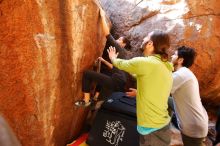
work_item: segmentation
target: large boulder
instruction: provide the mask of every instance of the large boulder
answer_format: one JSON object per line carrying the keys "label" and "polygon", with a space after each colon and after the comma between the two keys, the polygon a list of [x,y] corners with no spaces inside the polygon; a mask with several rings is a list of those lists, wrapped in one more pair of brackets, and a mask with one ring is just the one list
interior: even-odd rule
{"label": "large boulder", "polygon": [[53,0],[49,1],[41,0],[1,0],[0,3],[0,111],[7,120],[23,146],[63,146],[69,142],[78,135],[85,119],[86,114],[85,110],[74,107],[74,101],[82,97],[81,86],[81,82],[82,72],[86,69],[90,68],[97,57],[101,55],[105,42],[105,38],[102,32],[100,25],[99,9],[93,0]]}
{"label": "large boulder", "polygon": [[195,1],[181,0],[163,0],[159,1],[151,0],[146,1],[144,0],[104,0],[100,0],[103,7],[113,23],[113,28],[112,33],[117,37],[121,35],[127,36],[131,41],[132,51],[134,55],[137,53],[143,39],[146,34],[155,29],[161,29],[170,32],[172,40],[172,45],[173,49],[181,45],[185,45],[193,47],[197,50],[198,54],[195,64],[192,68],[199,80],[203,100],[218,106],[220,102],[220,69],[217,68],[220,66],[220,26],[219,28],[220,20],[220,1],[212,0],[208,1],[200,0]]}

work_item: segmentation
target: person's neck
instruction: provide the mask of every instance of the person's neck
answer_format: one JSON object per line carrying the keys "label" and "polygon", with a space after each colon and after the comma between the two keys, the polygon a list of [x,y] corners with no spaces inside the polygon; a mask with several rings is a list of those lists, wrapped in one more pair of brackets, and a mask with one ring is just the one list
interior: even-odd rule
{"label": "person's neck", "polygon": [[146,49],[143,51],[143,55],[146,57],[154,55],[154,54],[153,50],[152,52],[147,51],[147,49]]}
{"label": "person's neck", "polygon": [[182,65],[176,65],[175,67],[174,65],[175,71],[176,71],[183,67]]}
{"label": "person's neck", "polygon": [[144,52],[143,55],[146,57],[155,55],[152,53],[148,53]]}

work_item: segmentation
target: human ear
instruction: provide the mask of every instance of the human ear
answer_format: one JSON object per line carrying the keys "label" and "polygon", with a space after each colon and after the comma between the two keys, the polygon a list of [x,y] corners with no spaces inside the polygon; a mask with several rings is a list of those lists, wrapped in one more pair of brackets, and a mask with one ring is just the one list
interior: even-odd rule
{"label": "human ear", "polygon": [[150,42],[149,40],[147,45],[149,45],[153,46],[153,41],[150,40]]}
{"label": "human ear", "polygon": [[182,58],[178,58],[178,64],[183,64],[184,59]]}

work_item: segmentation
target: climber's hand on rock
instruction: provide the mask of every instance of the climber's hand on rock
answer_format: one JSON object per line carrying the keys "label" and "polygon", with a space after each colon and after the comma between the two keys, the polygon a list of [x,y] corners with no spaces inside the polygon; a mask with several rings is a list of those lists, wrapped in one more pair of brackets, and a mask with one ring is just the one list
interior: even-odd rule
{"label": "climber's hand on rock", "polygon": [[101,17],[105,17],[105,11],[102,9],[100,9],[100,15]]}
{"label": "climber's hand on rock", "polygon": [[98,57],[98,60],[102,62],[105,60],[101,57]]}

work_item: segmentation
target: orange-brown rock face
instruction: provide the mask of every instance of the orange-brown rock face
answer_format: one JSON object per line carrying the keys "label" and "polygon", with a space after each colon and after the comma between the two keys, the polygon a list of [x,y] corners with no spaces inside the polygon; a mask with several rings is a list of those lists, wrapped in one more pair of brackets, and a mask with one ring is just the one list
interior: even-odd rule
{"label": "orange-brown rock face", "polygon": [[187,13],[185,17],[191,21],[186,26],[184,33],[185,40],[184,43],[193,46],[197,49],[198,53],[197,59],[195,64],[192,69],[196,74],[200,82],[201,95],[203,96],[206,101],[220,106],[220,68],[219,70],[220,62],[220,26],[219,28],[220,20],[220,1],[210,0],[212,1],[203,1],[193,2],[189,1],[188,4],[191,13]]}
{"label": "orange-brown rock face", "polygon": [[98,8],[92,0],[55,0],[51,1],[39,0],[1,0],[0,3],[0,111],[9,122],[19,139],[24,146],[62,146],[69,142],[72,138],[78,134],[85,117],[85,111],[74,108],[73,104],[75,100],[81,97],[81,80],[82,72],[90,67],[93,63],[96,57],[100,56],[105,40],[99,25],[99,13]]}
{"label": "orange-brown rock face", "polygon": [[220,26],[219,28],[220,20],[220,2],[215,0],[206,1],[200,0],[193,1],[185,0],[164,0],[158,1],[150,0],[146,1],[124,0],[119,1],[115,0],[110,1],[106,0],[101,0],[102,5],[113,22],[113,32],[116,36],[125,35],[129,37],[134,51],[135,51],[140,47],[142,40],[147,33],[155,29],[160,29],[169,31],[172,37],[172,43],[173,47],[181,45],[187,45],[196,48],[198,55],[195,64],[192,68],[199,80],[201,94],[204,100],[214,104],[220,104],[220,68],[219,70],[220,62]]}

